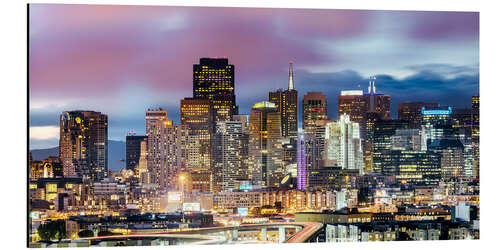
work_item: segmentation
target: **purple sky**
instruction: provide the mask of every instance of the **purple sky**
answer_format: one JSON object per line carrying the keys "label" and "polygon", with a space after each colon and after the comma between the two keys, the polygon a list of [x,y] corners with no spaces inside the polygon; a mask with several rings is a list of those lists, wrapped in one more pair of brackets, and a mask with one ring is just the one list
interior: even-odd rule
{"label": "purple sky", "polygon": [[308,91],[323,91],[327,97],[330,118],[336,119],[336,97],[341,90],[367,88],[369,75],[377,75],[377,91],[392,95],[392,114],[396,118],[397,104],[406,101],[431,101],[458,107],[470,107],[471,97],[479,92],[479,14],[471,12],[431,12],[233,8],[172,7],[32,4],[30,10],[29,53],[31,149],[58,146],[58,116],[63,110],[84,109],[100,111],[109,115],[109,139],[124,140],[125,133],[130,130],[144,134],[144,111],[151,107],[161,107],[169,111],[170,118],[178,124],[180,98],[192,96],[192,65],[198,62],[200,57],[227,57],[236,69],[236,100],[241,113],[248,113],[252,103],[266,99],[269,91],[287,87],[288,61],[294,61],[295,83],[301,98]]}

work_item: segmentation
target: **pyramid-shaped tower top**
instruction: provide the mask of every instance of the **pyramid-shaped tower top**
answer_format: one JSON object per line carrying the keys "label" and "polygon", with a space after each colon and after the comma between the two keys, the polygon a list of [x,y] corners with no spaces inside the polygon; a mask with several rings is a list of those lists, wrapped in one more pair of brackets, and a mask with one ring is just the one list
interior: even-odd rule
{"label": "pyramid-shaped tower top", "polygon": [[293,76],[293,63],[294,62],[290,61],[289,70],[289,77],[288,90],[292,90],[294,89]]}

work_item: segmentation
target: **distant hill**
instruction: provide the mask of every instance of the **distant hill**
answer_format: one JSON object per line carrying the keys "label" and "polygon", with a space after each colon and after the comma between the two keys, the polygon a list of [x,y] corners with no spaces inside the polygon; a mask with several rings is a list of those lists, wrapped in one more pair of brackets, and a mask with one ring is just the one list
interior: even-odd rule
{"label": "distant hill", "polygon": [[[121,169],[121,168],[125,168],[126,144],[124,141],[120,141],[108,140],[108,167],[110,170],[117,171]],[[31,150],[32,155],[34,160],[40,161],[50,156],[59,156],[59,147],[52,147],[54,148],[41,149]],[[118,161],[123,160],[123,163]]]}

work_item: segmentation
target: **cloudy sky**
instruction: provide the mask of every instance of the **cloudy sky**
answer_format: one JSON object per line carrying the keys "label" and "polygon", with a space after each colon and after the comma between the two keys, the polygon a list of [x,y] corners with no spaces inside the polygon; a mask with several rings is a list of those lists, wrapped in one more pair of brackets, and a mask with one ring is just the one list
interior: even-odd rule
{"label": "cloudy sky", "polygon": [[144,132],[144,116],[146,108],[161,107],[169,111],[169,116],[175,123],[179,123],[179,104],[181,97],[192,97],[192,65],[198,63],[200,57],[228,57],[231,64],[235,65],[236,101],[241,113],[248,113],[252,104],[266,99],[269,91],[287,87],[288,61],[294,61],[295,83],[301,100],[306,91],[321,91],[327,96],[329,116],[334,120],[337,116],[337,96],[341,90],[356,89],[368,90],[368,76],[377,75],[376,91],[391,95],[392,116],[397,118],[397,104],[406,101],[430,101],[461,108],[470,106],[471,96],[479,93],[479,14],[471,12],[434,12],[280,9],[124,6],[70,5],[34,4],[29,7],[30,148],[34,149],[58,146],[59,115],[65,110],[84,109],[108,113],[109,125],[109,139],[124,140],[126,132],[132,130],[140,134]]}

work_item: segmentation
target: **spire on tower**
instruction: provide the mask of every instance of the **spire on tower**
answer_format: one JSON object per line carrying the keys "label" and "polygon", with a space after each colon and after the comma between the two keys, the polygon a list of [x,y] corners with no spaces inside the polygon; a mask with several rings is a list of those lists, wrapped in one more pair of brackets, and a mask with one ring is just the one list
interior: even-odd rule
{"label": "spire on tower", "polygon": [[293,76],[293,63],[294,62],[290,61],[289,72],[289,77],[288,90],[292,90],[294,89]]}
{"label": "spire on tower", "polygon": [[376,93],[375,82],[376,77],[374,76],[370,76],[369,78],[369,82],[368,93],[371,94],[373,93],[374,94]]}

